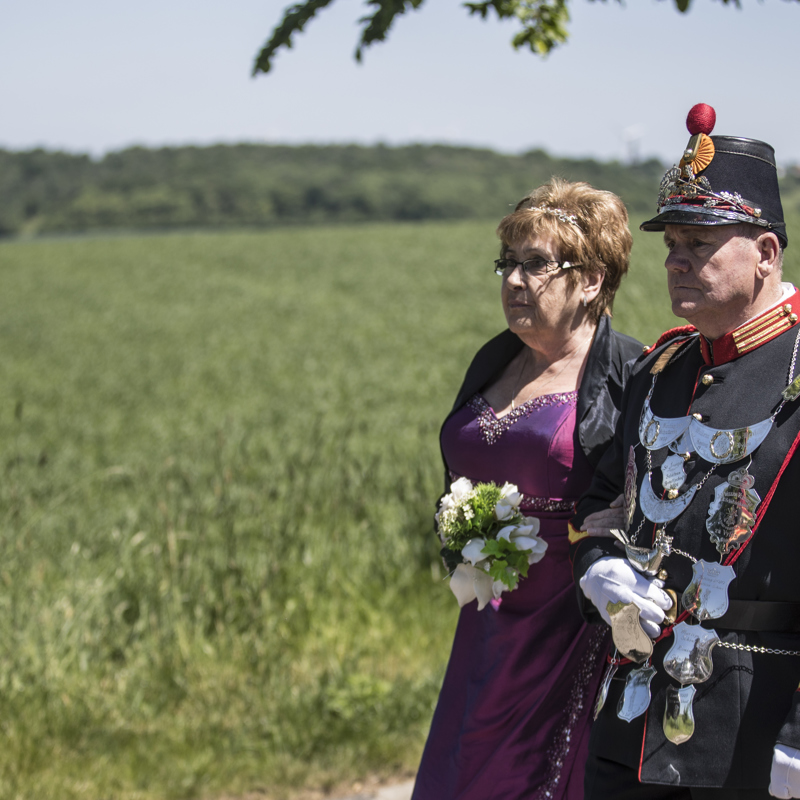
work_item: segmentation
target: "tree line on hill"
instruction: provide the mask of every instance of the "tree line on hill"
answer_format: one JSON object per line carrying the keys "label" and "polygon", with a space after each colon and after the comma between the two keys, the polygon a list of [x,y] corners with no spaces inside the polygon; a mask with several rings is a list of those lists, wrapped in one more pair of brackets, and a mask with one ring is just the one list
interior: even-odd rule
{"label": "tree line on hill", "polygon": [[[137,147],[106,154],[102,159],[41,149],[19,152],[0,150],[0,235],[140,229],[152,230],[221,227],[261,227],[278,225],[374,221],[447,220],[468,218],[499,219],[519,198],[554,175],[582,181],[619,193],[634,216],[654,212],[656,192],[665,167],[654,159],[634,165],[554,158],[539,149],[520,155],[506,155],[483,149],[438,145],[384,146],[291,146],[244,144],[152,149]],[[800,196],[800,174],[793,171],[785,177]]]}

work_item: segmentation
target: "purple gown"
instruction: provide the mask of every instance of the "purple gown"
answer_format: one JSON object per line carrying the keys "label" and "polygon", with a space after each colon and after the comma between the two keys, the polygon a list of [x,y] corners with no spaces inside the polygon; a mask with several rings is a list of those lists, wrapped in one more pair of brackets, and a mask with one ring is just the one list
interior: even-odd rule
{"label": "purple gown", "polygon": [[418,774],[412,800],[457,800],[582,799],[584,767],[592,709],[608,644],[604,626],[588,626],[580,617],[568,555],[567,523],[575,502],[588,485],[593,471],[576,438],[576,391],[537,397],[499,419],[479,394],[447,420],[442,433],[442,447],[452,478],[464,476],[475,482],[515,483],[524,494],[522,511],[541,520],[540,536],[548,542],[548,550],[515,591],[503,593],[501,600],[479,612],[474,601],[461,610],[449,663]]}

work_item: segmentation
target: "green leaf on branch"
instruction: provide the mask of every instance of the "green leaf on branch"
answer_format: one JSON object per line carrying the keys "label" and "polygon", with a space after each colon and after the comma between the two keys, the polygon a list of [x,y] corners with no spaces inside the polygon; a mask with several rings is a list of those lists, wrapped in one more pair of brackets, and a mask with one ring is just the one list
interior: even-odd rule
{"label": "green leaf on branch", "polygon": [[283,19],[274,30],[270,39],[261,50],[255,61],[252,74],[269,72],[272,66],[272,60],[277,50],[282,47],[291,48],[293,44],[291,38],[294,33],[302,31],[307,22],[321,9],[330,4],[334,0],[305,0],[307,2],[288,7],[285,11]]}
{"label": "green leaf on branch", "polygon": [[[566,0],[479,0],[462,4],[472,14],[476,14],[485,20],[491,10],[501,19],[514,19],[522,28],[513,36],[512,45],[517,49],[527,46],[533,53],[544,56],[567,41],[570,17]],[[308,0],[287,8],[282,21],[275,29],[270,39],[258,55],[253,68],[253,74],[270,71],[275,53],[282,47],[292,47],[292,34],[301,31],[318,10],[330,4],[334,0]],[[377,41],[384,41],[396,17],[411,9],[418,9],[425,0],[365,0],[371,13],[359,20],[364,27],[355,52],[356,61],[361,62],[364,48]],[[689,9],[691,0],[674,0],[677,9],[685,14]],[[723,4],[741,7],[741,0],[722,0]]]}
{"label": "green leaf on branch", "polygon": [[570,20],[566,0],[488,0],[482,2],[467,2],[463,5],[473,14],[478,14],[485,20],[490,9],[494,10],[499,19],[514,19],[521,23],[523,29],[512,38],[512,45],[517,49],[527,45],[531,51],[540,55],[546,55],[555,47],[567,41],[568,35],[567,26]]}
{"label": "green leaf on branch", "polygon": [[363,49],[377,41],[384,41],[396,16],[404,13],[410,8],[418,9],[424,0],[368,0],[367,5],[376,9],[372,15],[361,18],[359,22],[367,25],[364,29],[358,46],[355,52],[355,58],[360,63],[362,59]]}

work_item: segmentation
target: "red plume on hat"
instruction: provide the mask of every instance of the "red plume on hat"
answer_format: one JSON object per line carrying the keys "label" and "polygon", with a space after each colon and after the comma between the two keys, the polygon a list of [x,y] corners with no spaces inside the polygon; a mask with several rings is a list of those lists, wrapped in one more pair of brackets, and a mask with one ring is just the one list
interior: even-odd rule
{"label": "red plume on hat", "polygon": [[692,107],[687,116],[686,125],[688,130],[691,135],[703,134],[710,135],[716,123],[716,113],[713,107],[704,103],[699,103]]}
{"label": "red plume on hat", "polygon": [[687,116],[686,125],[691,136],[679,165],[680,169],[684,173],[687,166],[691,168],[692,176],[697,175],[709,166],[715,155],[715,148],[710,136],[716,121],[716,113],[712,106],[700,102],[692,108]]}

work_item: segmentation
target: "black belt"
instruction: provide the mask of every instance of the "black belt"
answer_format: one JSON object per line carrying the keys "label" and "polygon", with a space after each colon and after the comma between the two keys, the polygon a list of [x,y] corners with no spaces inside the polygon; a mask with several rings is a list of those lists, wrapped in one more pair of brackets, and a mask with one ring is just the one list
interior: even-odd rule
{"label": "black belt", "polygon": [[795,633],[800,632],[800,603],[784,602],[729,600],[729,607],[725,614],[720,617],[704,621],[702,625],[707,628],[722,628],[737,631],[765,631]]}

